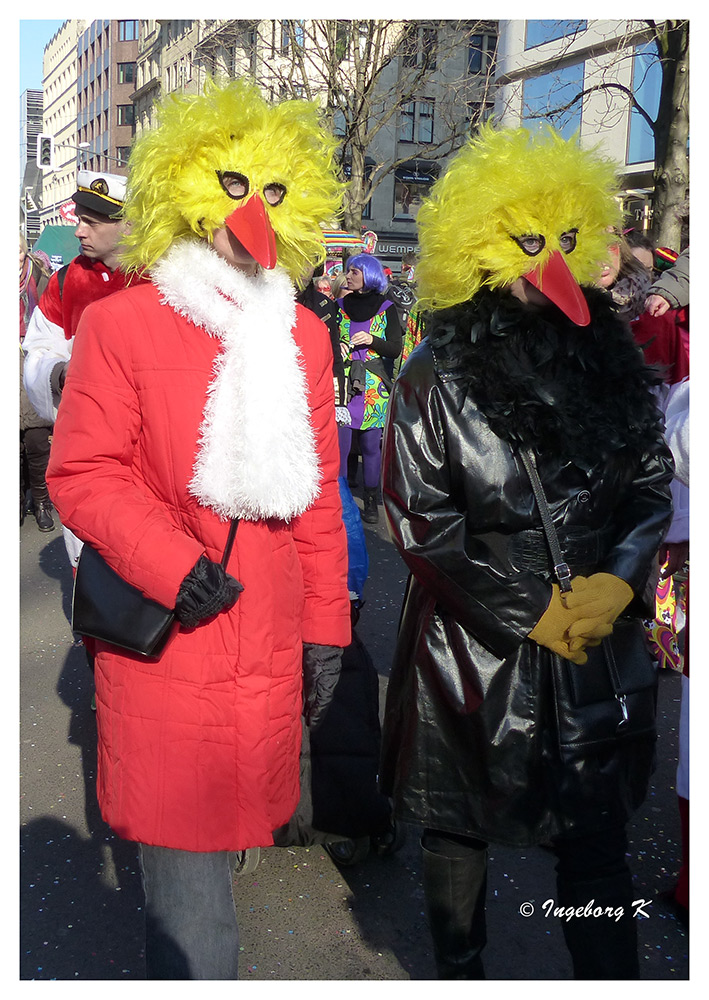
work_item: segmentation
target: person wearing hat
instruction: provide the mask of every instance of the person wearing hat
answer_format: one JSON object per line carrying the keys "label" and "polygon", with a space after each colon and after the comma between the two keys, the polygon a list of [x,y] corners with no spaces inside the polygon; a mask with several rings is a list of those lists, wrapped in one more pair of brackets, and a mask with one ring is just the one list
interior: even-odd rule
{"label": "person wearing hat", "polygon": [[[73,196],[78,220],[75,234],[81,245],[81,254],[52,275],[31,317],[23,343],[24,363],[24,385],[32,407],[40,417],[53,423],[61,397],[79,319],[88,304],[124,288],[128,281],[119,266],[118,247],[126,228],[121,217],[127,179],[120,175],[83,170],[78,173],[77,190]],[[64,527],[64,540],[72,567],[76,567],[81,550],[81,542]],[[51,520],[51,504],[47,501],[44,512],[45,518]]]}
{"label": "person wearing hat", "polygon": [[661,273],[650,288],[645,304],[645,308],[652,316],[661,316],[670,309],[681,309],[689,306],[689,248],[684,249],[679,255],[667,247],[658,247],[655,256],[657,270]]}
{"label": "person wearing hat", "polygon": [[81,254],[53,275],[32,316],[23,344],[25,356],[24,381],[30,401],[39,415],[53,421],[60,400],[78,322],[88,303],[126,287],[126,277],[119,267],[118,247],[125,230],[121,216],[127,178],[114,174],[81,170],[78,175],[78,183],[74,198],[78,221],[75,234],[81,245]]}

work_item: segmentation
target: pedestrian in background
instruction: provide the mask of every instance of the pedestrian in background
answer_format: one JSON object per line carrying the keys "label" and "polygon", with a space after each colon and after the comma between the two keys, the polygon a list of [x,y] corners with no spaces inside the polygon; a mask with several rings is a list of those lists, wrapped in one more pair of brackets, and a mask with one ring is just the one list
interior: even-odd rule
{"label": "pedestrian in background", "polygon": [[392,382],[391,367],[401,351],[402,341],[401,327],[396,307],[386,296],[388,282],[381,262],[374,256],[362,252],[347,261],[346,280],[349,295],[338,297],[341,348],[348,388],[348,407],[351,417],[351,426],[341,426],[339,432],[342,476],[348,476],[348,459],[353,442],[353,434],[357,433],[357,443],[362,459],[364,488],[362,518],[368,523],[376,523],[379,517],[378,506],[382,434]]}
{"label": "pedestrian in background", "polygon": [[[49,281],[51,272],[45,261],[36,254],[30,252],[24,235],[20,232],[19,243],[20,354],[20,524],[24,523],[26,513],[32,509],[39,531],[48,532],[54,529],[51,504],[45,478],[49,454],[53,421],[39,416],[30,402],[25,389],[23,376],[24,358],[22,346],[30,320]],[[30,498],[26,495],[29,489]]]}
{"label": "pedestrian in background", "polygon": [[342,354],[340,347],[340,337],[338,319],[338,307],[331,293],[330,277],[323,274],[323,264],[307,269],[296,296],[297,301],[315,314],[326,326],[330,336],[333,358],[333,382],[337,425],[345,425],[350,423],[350,414],[346,407],[346,384]]}
{"label": "pedestrian in background", "polygon": [[[53,273],[31,317],[23,343],[25,359],[23,378],[28,397],[35,411],[45,420],[53,422],[61,399],[78,325],[84,310],[89,303],[123,289],[128,281],[118,262],[118,246],[125,230],[121,215],[125,193],[126,178],[119,175],[81,170],[78,175],[77,189],[73,196],[78,220],[75,232],[81,247],[81,253],[68,264]],[[76,568],[82,544],[67,527],[62,525],[64,542],[72,568]],[[92,662],[91,644],[88,639],[87,654],[91,666]]]}
{"label": "pedestrian in background", "polygon": [[652,275],[654,275],[655,259],[655,250],[651,239],[641,232],[631,228],[631,230],[626,230],[623,234],[633,255],[648,271]]}

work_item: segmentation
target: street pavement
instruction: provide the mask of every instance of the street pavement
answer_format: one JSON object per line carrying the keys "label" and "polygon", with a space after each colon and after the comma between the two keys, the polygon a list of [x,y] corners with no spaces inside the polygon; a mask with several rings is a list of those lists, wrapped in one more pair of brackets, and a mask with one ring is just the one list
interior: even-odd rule
{"label": "street pavement", "polygon": [[[144,980],[142,891],[135,844],[117,839],[100,818],[95,794],[96,726],[91,706],[92,680],[82,647],[74,644],[70,628],[71,574],[60,530],[41,535],[31,515],[20,529],[21,604],[20,609],[20,735],[21,741],[20,980]],[[370,856],[351,868],[338,868],[322,848],[267,848],[254,871],[237,874],[235,881],[240,938],[240,979],[255,981],[304,980],[424,980],[436,978],[423,905],[418,829],[408,828],[404,847],[389,857]],[[680,834],[675,789],[680,683],[678,674],[664,672],[660,680],[658,765],[647,800],[630,825],[630,858],[638,899],[649,900],[638,920],[641,979],[683,981],[689,978],[688,932],[657,899],[658,893],[672,884],[678,870]],[[545,915],[544,902],[554,896],[553,858],[542,848],[514,850],[491,846],[488,891],[488,943],[484,957],[489,980],[563,980],[571,978],[571,968],[558,921]],[[382,516],[377,527],[366,526],[371,567],[359,630],[379,671],[382,705],[405,580],[404,566],[386,537]]]}

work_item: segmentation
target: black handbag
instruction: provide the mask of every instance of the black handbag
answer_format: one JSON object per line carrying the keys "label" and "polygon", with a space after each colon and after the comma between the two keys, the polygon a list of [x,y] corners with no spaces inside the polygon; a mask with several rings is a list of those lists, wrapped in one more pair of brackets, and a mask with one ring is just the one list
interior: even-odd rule
{"label": "black handbag", "polygon": [[[655,739],[658,669],[641,619],[620,617],[614,624],[612,635],[603,639],[599,646],[586,647],[587,663],[578,665],[556,654],[553,658],[552,676],[559,749],[563,761],[578,759],[589,752],[616,745],[621,741],[643,738]],[[571,592],[571,571],[564,559],[531,449],[519,453],[530,479],[550,551],[555,576],[563,593]]]}
{"label": "black handbag", "polygon": [[[72,609],[72,630],[80,635],[87,636],[147,658],[158,658],[179,626],[174,611],[148,598],[111,568],[93,547],[85,542],[80,555],[74,582]],[[233,518],[221,563],[226,568],[238,523],[238,519]]]}

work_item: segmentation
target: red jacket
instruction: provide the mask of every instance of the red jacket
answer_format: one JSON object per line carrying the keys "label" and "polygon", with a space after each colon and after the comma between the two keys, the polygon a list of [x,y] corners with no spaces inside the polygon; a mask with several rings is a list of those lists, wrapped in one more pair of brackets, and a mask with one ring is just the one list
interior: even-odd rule
{"label": "red jacket", "polygon": [[40,307],[47,320],[61,328],[67,341],[74,336],[83,311],[89,303],[123,289],[127,283],[126,275],[118,268],[112,271],[100,261],[95,261],[81,255],[72,260],[66,267],[63,282],[59,278],[59,271],[53,274],[40,301]]}
{"label": "red jacket", "polygon": [[[272,843],[271,831],[289,819],[299,798],[302,641],[342,647],[350,642],[346,544],[337,483],[339,461],[333,397],[331,344],[325,326],[310,312],[298,306],[293,336],[303,356],[312,425],[322,475],[319,499],[293,520],[241,520],[228,569],[245,587],[235,607],[193,630],[181,630],[158,662],[146,662],[99,645],[95,669],[99,732],[98,793],[103,817],[120,836],[140,842],[197,851],[236,850]],[[148,283],[88,306],[82,319],[59,412],[47,480],[63,524],[96,547],[119,573],[154,599],[172,608],[182,580],[204,551],[214,561],[220,560],[229,526],[189,491],[207,392],[222,345],[204,329],[161,302],[157,288]],[[269,393],[269,357],[263,357],[262,390]],[[286,413],[282,433],[289,433]]]}

